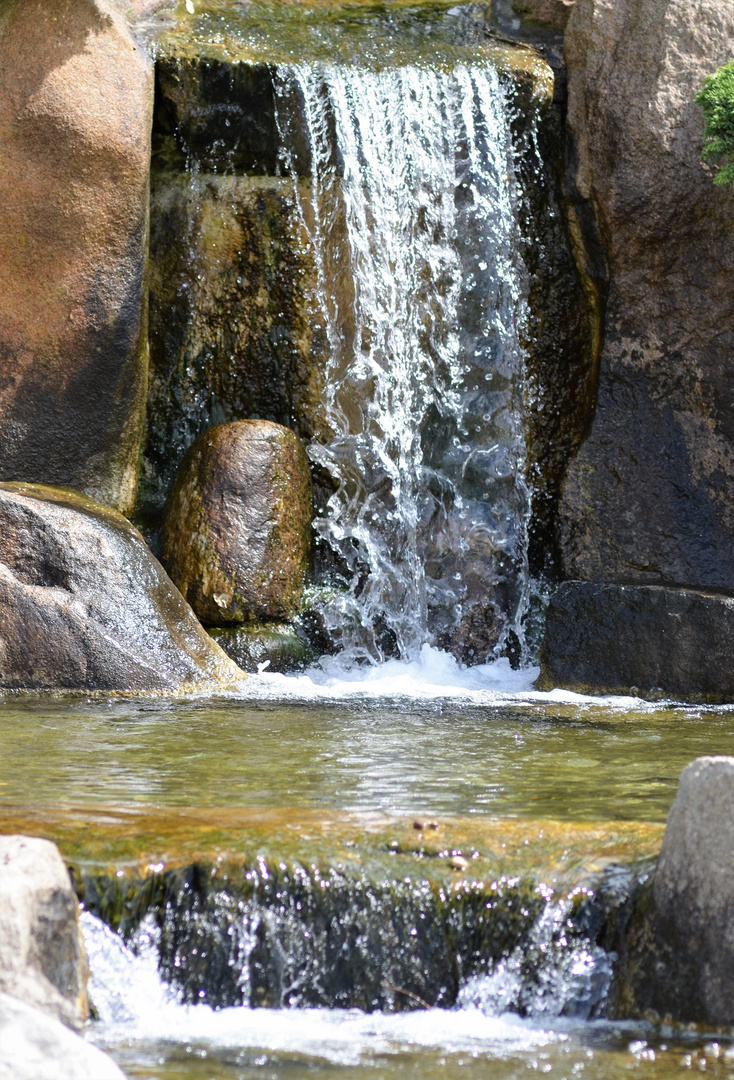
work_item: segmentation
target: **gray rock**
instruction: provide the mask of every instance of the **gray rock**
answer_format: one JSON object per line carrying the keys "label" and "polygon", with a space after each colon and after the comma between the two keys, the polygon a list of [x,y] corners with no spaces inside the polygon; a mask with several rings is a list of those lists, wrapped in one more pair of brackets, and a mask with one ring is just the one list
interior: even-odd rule
{"label": "gray rock", "polygon": [[734,757],[703,757],[686,767],[681,776],[679,788],[668,818],[663,844],[652,882],[643,887],[620,922],[624,930],[619,941],[611,942],[618,958],[610,1012],[619,1018],[638,1017],[729,1027],[734,1023]]}
{"label": "gray rock", "polygon": [[319,658],[303,633],[299,634],[291,624],[264,624],[255,627],[213,628],[208,631],[210,635],[234,662],[246,672],[256,673],[264,663],[268,673],[288,673],[301,670]]}
{"label": "gray rock", "polygon": [[107,1055],[70,1030],[57,1020],[5,993],[0,993],[0,1080],[125,1080],[124,1074]]}
{"label": "gray rock", "polygon": [[717,1024],[731,1024],[734,1020],[734,757],[704,757],[695,761],[683,771],[675,801],[668,817],[663,843],[654,878],[653,895],[657,913],[658,933],[672,944],[678,955],[678,961],[692,972],[693,979],[687,989],[690,1013],[679,1018]]}
{"label": "gray rock", "polygon": [[561,505],[561,546],[565,577],[732,589],[734,585],[734,389],[734,191],[713,185],[710,169],[701,163],[703,115],[692,99],[706,77],[734,54],[734,5],[715,0],[577,0],[564,37],[568,75],[568,122],[576,144],[578,193],[595,212],[608,270],[608,299],[599,367],[598,401],[591,432],[567,474]]}
{"label": "gray rock", "polygon": [[120,515],[66,489],[0,484],[0,688],[162,692],[212,691],[239,686],[245,676],[209,638],[176,588],[150,553],[139,533]]}
{"label": "gray rock", "polygon": [[87,967],[78,920],[78,904],[66,866],[56,846],[48,840],[23,836],[2,836],[0,840],[0,989],[52,1014],[69,1026],[80,1027],[88,1012],[86,988]]}
{"label": "gray rock", "polygon": [[563,583],[553,595],[547,611],[546,630],[541,650],[541,674],[538,686],[549,689],[556,686],[589,693],[630,693],[655,700],[665,696],[688,701],[719,703],[734,701],[734,598],[688,589],[571,581]]}

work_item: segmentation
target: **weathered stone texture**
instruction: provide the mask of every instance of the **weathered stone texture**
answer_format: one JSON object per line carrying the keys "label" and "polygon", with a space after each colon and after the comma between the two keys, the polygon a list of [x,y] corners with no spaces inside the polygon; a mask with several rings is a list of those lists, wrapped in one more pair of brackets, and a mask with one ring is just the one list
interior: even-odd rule
{"label": "weathered stone texture", "polygon": [[208,637],[173,584],[150,553],[139,533],[120,515],[72,491],[28,485],[0,484],[0,688],[130,691],[209,691],[240,685],[245,676]]}
{"label": "weathered stone texture", "polygon": [[57,1020],[7,994],[0,993],[0,1080],[125,1080],[124,1074],[107,1055],[67,1028]]}
{"label": "weathered stone texture", "polygon": [[7,0],[0,15],[0,402],[0,476],[2,480],[59,484],[80,489],[96,499],[127,513],[134,503],[143,429],[147,372],[146,258],[153,79],[151,62],[132,38],[122,15],[102,0]]}
{"label": "weathered stone texture", "polygon": [[580,194],[594,206],[608,263],[609,292],[596,414],[591,433],[568,472],[561,508],[561,544],[566,577],[730,588],[734,585],[734,226],[734,191],[712,186],[710,170],[700,162],[703,117],[693,98],[706,76],[731,57],[734,47],[734,4],[726,0],[578,0],[566,32],[569,95],[568,118],[578,154],[576,181]]}
{"label": "weathered stone texture", "polygon": [[734,669],[730,660],[734,652],[734,598],[688,589],[572,581],[563,583],[554,594],[548,607],[545,636],[541,649],[541,674],[539,685],[548,689],[556,685],[580,692],[603,693],[630,693],[655,699],[666,697],[709,703],[734,702]]}
{"label": "weathered stone texture", "polygon": [[616,946],[619,955],[613,997],[613,1012],[620,1017],[668,1017],[678,1022],[728,1026],[734,1023],[734,794],[734,757],[703,757],[686,767],[681,776],[679,789],[669,815],[662,847],[652,882],[643,888],[625,916],[623,934]]}
{"label": "weathered stone texture", "polygon": [[78,1028],[87,1017],[88,1009],[86,990],[87,975],[86,960],[80,936],[77,901],[67,869],[56,846],[47,840],[23,836],[0,836],[0,989],[55,1016],[67,1025]]}
{"label": "weathered stone texture", "polygon": [[167,504],[163,530],[163,560],[172,577],[203,622],[213,626],[226,626],[263,620],[288,620],[298,611],[309,566],[312,510],[311,487],[308,459],[299,438],[289,429],[266,421],[252,420],[224,424],[203,433],[190,449],[182,462]]}

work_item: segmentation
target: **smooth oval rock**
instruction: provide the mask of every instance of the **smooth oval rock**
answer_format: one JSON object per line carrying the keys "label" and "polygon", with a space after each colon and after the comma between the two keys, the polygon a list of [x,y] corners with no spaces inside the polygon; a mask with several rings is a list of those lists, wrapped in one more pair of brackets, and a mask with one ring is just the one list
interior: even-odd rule
{"label": "smooth oval rock", "polygon": [[70,490],[32,485],[0,484],[0,687],[16,689],[129,691],[134,692],[209,692],[239,686],[246,676],[209,638],[136,529],[120,515]]}
{"label": "smooth oval rock", "polygon": [[200,436],[184,457],[166,506],[163,531],[163,560],[176,584],[203,622],[212,626],[229,626],[258,621],[286,621],[298,612],[309,567],[312,511],[311,485],[308,461],[303,445],[290,429],[267,421],[249,420],[218,425]]}
{"label": "smooth oval rock", "polygon": [[0,1080],[125,1080],[125,1076],[109,1056],[70,1030],[57,1020],[5,993],[0,993]]}
{"label": "smooth oval rock", "polygon": [[88,1015],[86,959],[80,936],[77,901],[66,866],[56,845],[47,840],[33,837],[12,835],[0,837],[0,989],[54,1016],[68,1026],[79,1028]]}
{"label": "smooth oval rock", "polygon": [[121,13],[103,0],[4,0],[0,16],[0,480],[41,482],[72,487],[127,513],[134,503],[143,433],[147,379],[147,288],[146,275],[153,76],[151,59],[134,40]]}

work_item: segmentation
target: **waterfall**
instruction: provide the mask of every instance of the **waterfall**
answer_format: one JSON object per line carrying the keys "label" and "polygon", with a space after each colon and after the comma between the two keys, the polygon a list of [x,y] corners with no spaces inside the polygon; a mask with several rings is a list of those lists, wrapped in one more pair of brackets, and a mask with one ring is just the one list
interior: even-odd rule
{"label": "waterfall", "polygon": [[310,457],[332,488],[315,521],[321,547],[334,556],[340,588],[323,590],[316,604],[329,633],[354,661],[414,656],[426,642],[480,662],[522,638],[522,618],[527,606],[527,528],[529,497],[524,475],[523,358],[519,335],[525,313],[526,284],[520,258],[516,184],[507,96],[497,72],[490,66],[356,68],[351,65],[316,63],[280,67],[276,79],[277,122],[282,144],[282,168],[299,187],[296,146],[307,145],[310,158],[308,193],[298,202],[317,278],[314,313],[323,323],[327,345],[322,436],[310,445]]}

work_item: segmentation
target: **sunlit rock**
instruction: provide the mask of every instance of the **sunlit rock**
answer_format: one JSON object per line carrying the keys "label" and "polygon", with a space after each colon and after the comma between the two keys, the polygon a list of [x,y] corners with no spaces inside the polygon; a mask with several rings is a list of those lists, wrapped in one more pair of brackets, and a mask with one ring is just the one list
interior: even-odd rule
{"label": "sunlit rock", "polygon": [[544,688],[563,687],[580,692],[631,694],[655,700],[665,698],[713,703],[734,701],[734,672],[730,661],[734,648],[734,597],[686,589],[571,581],[563,583],[553,595],[548,608],[545,636],[541,649],[541,676],[538,684]]}
{"label": "sunlit rock", "polygon": [[252,420],[220,425],[201,435],[184,458],[168,500],[163,529],[163,559],[172,577],[199,617],[211,626],[226,626],[261,620],[286,620],[298,612],[309,565],[312,510],[310,476],[307,455],[298,437],[286,427],[264,421]]}
{"label": "sunlit rock", "polygon": [[245,676],[212,642],[133,526],[121,516],[69,490],[28,485],[1,484],[0,489],[0,688],[132,691],[210,691],[238,685]]}
{"label": "sunlit rock", "polygon": [[669,815],[661,852],[652,882],[640,893],[627,916],[623,935],[617,946],[620,956],[612,1011],[619,1016],[646,1016],[729,1027],[734,1021],[734,917],[732,901],[734,894],[734,757],[702,757],[690,764],[681,775],[679,790]]}
{"label": "sunlit rock", "polygon": [[143,432],[147,371],[147,292],[145,280],[153,79],[151,60],[131,37],[122,15],[103,0],[9,0],[0,11],[0,269],[0,480],[60,484],[73,487],[125,513],[133,508]]}
{"label": "sunlit rock", "polygon": [[[88,1015],[86,960],[80,938],[77,901],[67,869],[56,846],[48,840],[18,835],[0,837],[0,989],[54,1016],[68,1026],[79,1028]],[[4,1045],[4,1034],[0,1039],[0,1045]]]}
{"label": "sunlit rock", "polygon": [[71,1031],[57,1020],[5,993],[0,993],[0,1076],[20,1080],[125,1080],[124,1074],[107,1055]]}

